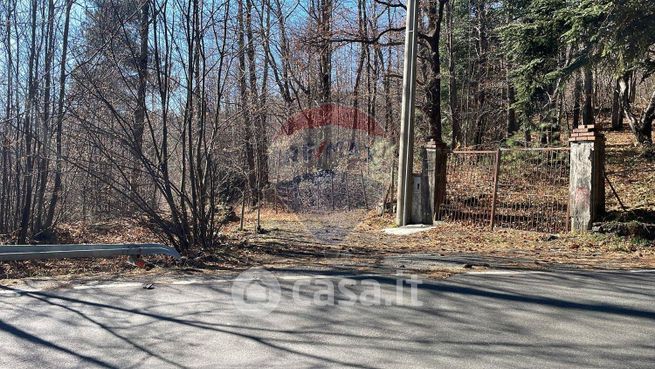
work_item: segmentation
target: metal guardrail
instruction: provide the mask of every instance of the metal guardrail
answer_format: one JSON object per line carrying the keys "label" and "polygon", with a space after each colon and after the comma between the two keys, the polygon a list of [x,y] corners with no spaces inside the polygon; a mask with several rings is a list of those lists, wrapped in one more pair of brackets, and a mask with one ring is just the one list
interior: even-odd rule
{"label": "metal guardrail", "polygon": [[180,255],[175,249],[159,244],[63,244],[59,245],[0,245],[0,261],[40,260],[47,259],[80,258],[106,258],[123,255],[132,256],[157,255],[166,255],[179,259]]}

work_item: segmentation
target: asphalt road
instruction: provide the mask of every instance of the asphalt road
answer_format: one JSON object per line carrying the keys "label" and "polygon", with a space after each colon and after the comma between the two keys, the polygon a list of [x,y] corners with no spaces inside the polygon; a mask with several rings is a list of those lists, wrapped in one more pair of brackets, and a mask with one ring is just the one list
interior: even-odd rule
{"label": "asphalt road", "polygon": [[[281,297],[278,307],[268,316],[251,317],[233,303],[230,281],[214,279],[197,281],[177,280],[157,284],[149,291],[134,283],[120,283],[101,286],[80,286],[48,291],[18,291],[0,286],[0,368],[169,368],[270,367],[457,368],[654,368],[655,361],[655,272],[598,272],[594,273],[528,273],[459,275],[448,280],[420,284],[413,302],[406,284],[401,296],[396,293],[397,280],[392,277],[361,277],[351,280],[350,295],[338,290],[339,276],[312,279],[289,275],[280,279]],[[335,303],[320,293],[335,286]],[[382,304],[370,306],[379,297]],[[379,296],[373,285],[379,283]],[[300,279],[303,286],[294,289]],[[360,299],[355,304],[352,295]]]}

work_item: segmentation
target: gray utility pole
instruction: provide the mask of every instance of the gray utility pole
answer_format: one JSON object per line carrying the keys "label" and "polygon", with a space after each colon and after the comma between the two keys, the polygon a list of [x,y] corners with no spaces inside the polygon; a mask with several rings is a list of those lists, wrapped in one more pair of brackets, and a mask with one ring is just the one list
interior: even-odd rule
{"label": "gray utility pole", "polygon": [[396,222],[398,226],[404,226],[408,224],[411,216],[411,181],[413,174],[413,153],[414,131],[415,105],[417,48],[417,34],[418,0],[407,0],[406,32],[405,41],[404,66],[401,124],[399,143],[399,155],[398,172]]}

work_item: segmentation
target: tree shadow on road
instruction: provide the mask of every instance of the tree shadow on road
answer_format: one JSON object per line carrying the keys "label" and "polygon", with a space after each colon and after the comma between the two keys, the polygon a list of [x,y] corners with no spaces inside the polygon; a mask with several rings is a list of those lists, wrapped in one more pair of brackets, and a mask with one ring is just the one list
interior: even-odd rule
{"label": "tree shadow on road", "polygon": [[[145,365],[150,358],[167,367],[187,367],[188,356],[175,354],[163,346],[174,341],[181,352],[185,345],[203,345],[214,339],[250,343],[276,353],[276,357],[296,358],[298,365],[366,368],[412,365],[411,359],[447,366],[450,360],[473,361],[501,366],[520,366],[521,360],[544,362],[556,365],[603,367],[609,362],[618,365],[633,360],[645,363],[652,359],[653,346],[636,339],[642,332],[629,344],[636,353],[628,354],[612,342],[605,344],[579,337],[576,329],[587,329],[600,335],[610,335],[611,329],[654,331],[655,311],[647,308],[655,293],[650,273],[567,273],[538,275],[529,277],[495,276],[492,284],[487,276],[466,276],[446,281],[419,284],[420,307],[398,304],[367,305],[360,303],[344,304],[351,297],[336,290],[332,305],[317,305],[313,299],[321,284],[311,284],[296,297],[292,280],[281,280],[282,306],[265,318],[241,317],[230,303],[230,283],[210,283],[194,286],[194,292],[187,301],[170,304],[162,300],[151,301],[147,295],[136,297],[138,308],[125,307],[125,297],[114,291],[102,290],[102,295],[79,291],[71,295],[64,292],[29,292],[14,290],[17,295],[30,298],[43,309],[56,308],[48,314],[54,319],[63,314],[63,323],[81,319],[77,330],[81,332],[90,326],[110,334],[115,345],[134,352],[132,366]],[[0,330],[18,340],[73,356],[87,365],[110,368],[123,366],[99,358],[104,347],[100,342],[85,341],[83,353],[64,342],[54,343],[26,330],[7,318],[0,321]],[[384,296],[392,296],[399,280],[395,277],[355,275],[348,277],[357,282],[368,281],[378,283]],[[168,294],[190,293],[185,286],[157,286]],[[627,304],[605,301],[603,296],[621,296]],[[588,290],[594,297],[578,298],[576,291]],[[198,336],[209,337],[205,342],[192,341]],[[362,293],[362,283],[350,292]],[[159,341],[151,341],[152,335],[161,336]],[[632,289],[624,288],[627,282]]]}

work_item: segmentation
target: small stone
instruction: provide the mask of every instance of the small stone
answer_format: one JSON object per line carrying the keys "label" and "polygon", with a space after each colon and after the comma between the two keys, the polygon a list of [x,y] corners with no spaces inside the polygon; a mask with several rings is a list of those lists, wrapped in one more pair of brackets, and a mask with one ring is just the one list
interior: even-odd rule
{"label": "small stone", "polygon": [[552,234],[548,235],[545,239],[545,241],[549,242],[552,241],[559,239],[559,236],[554,234]]}

